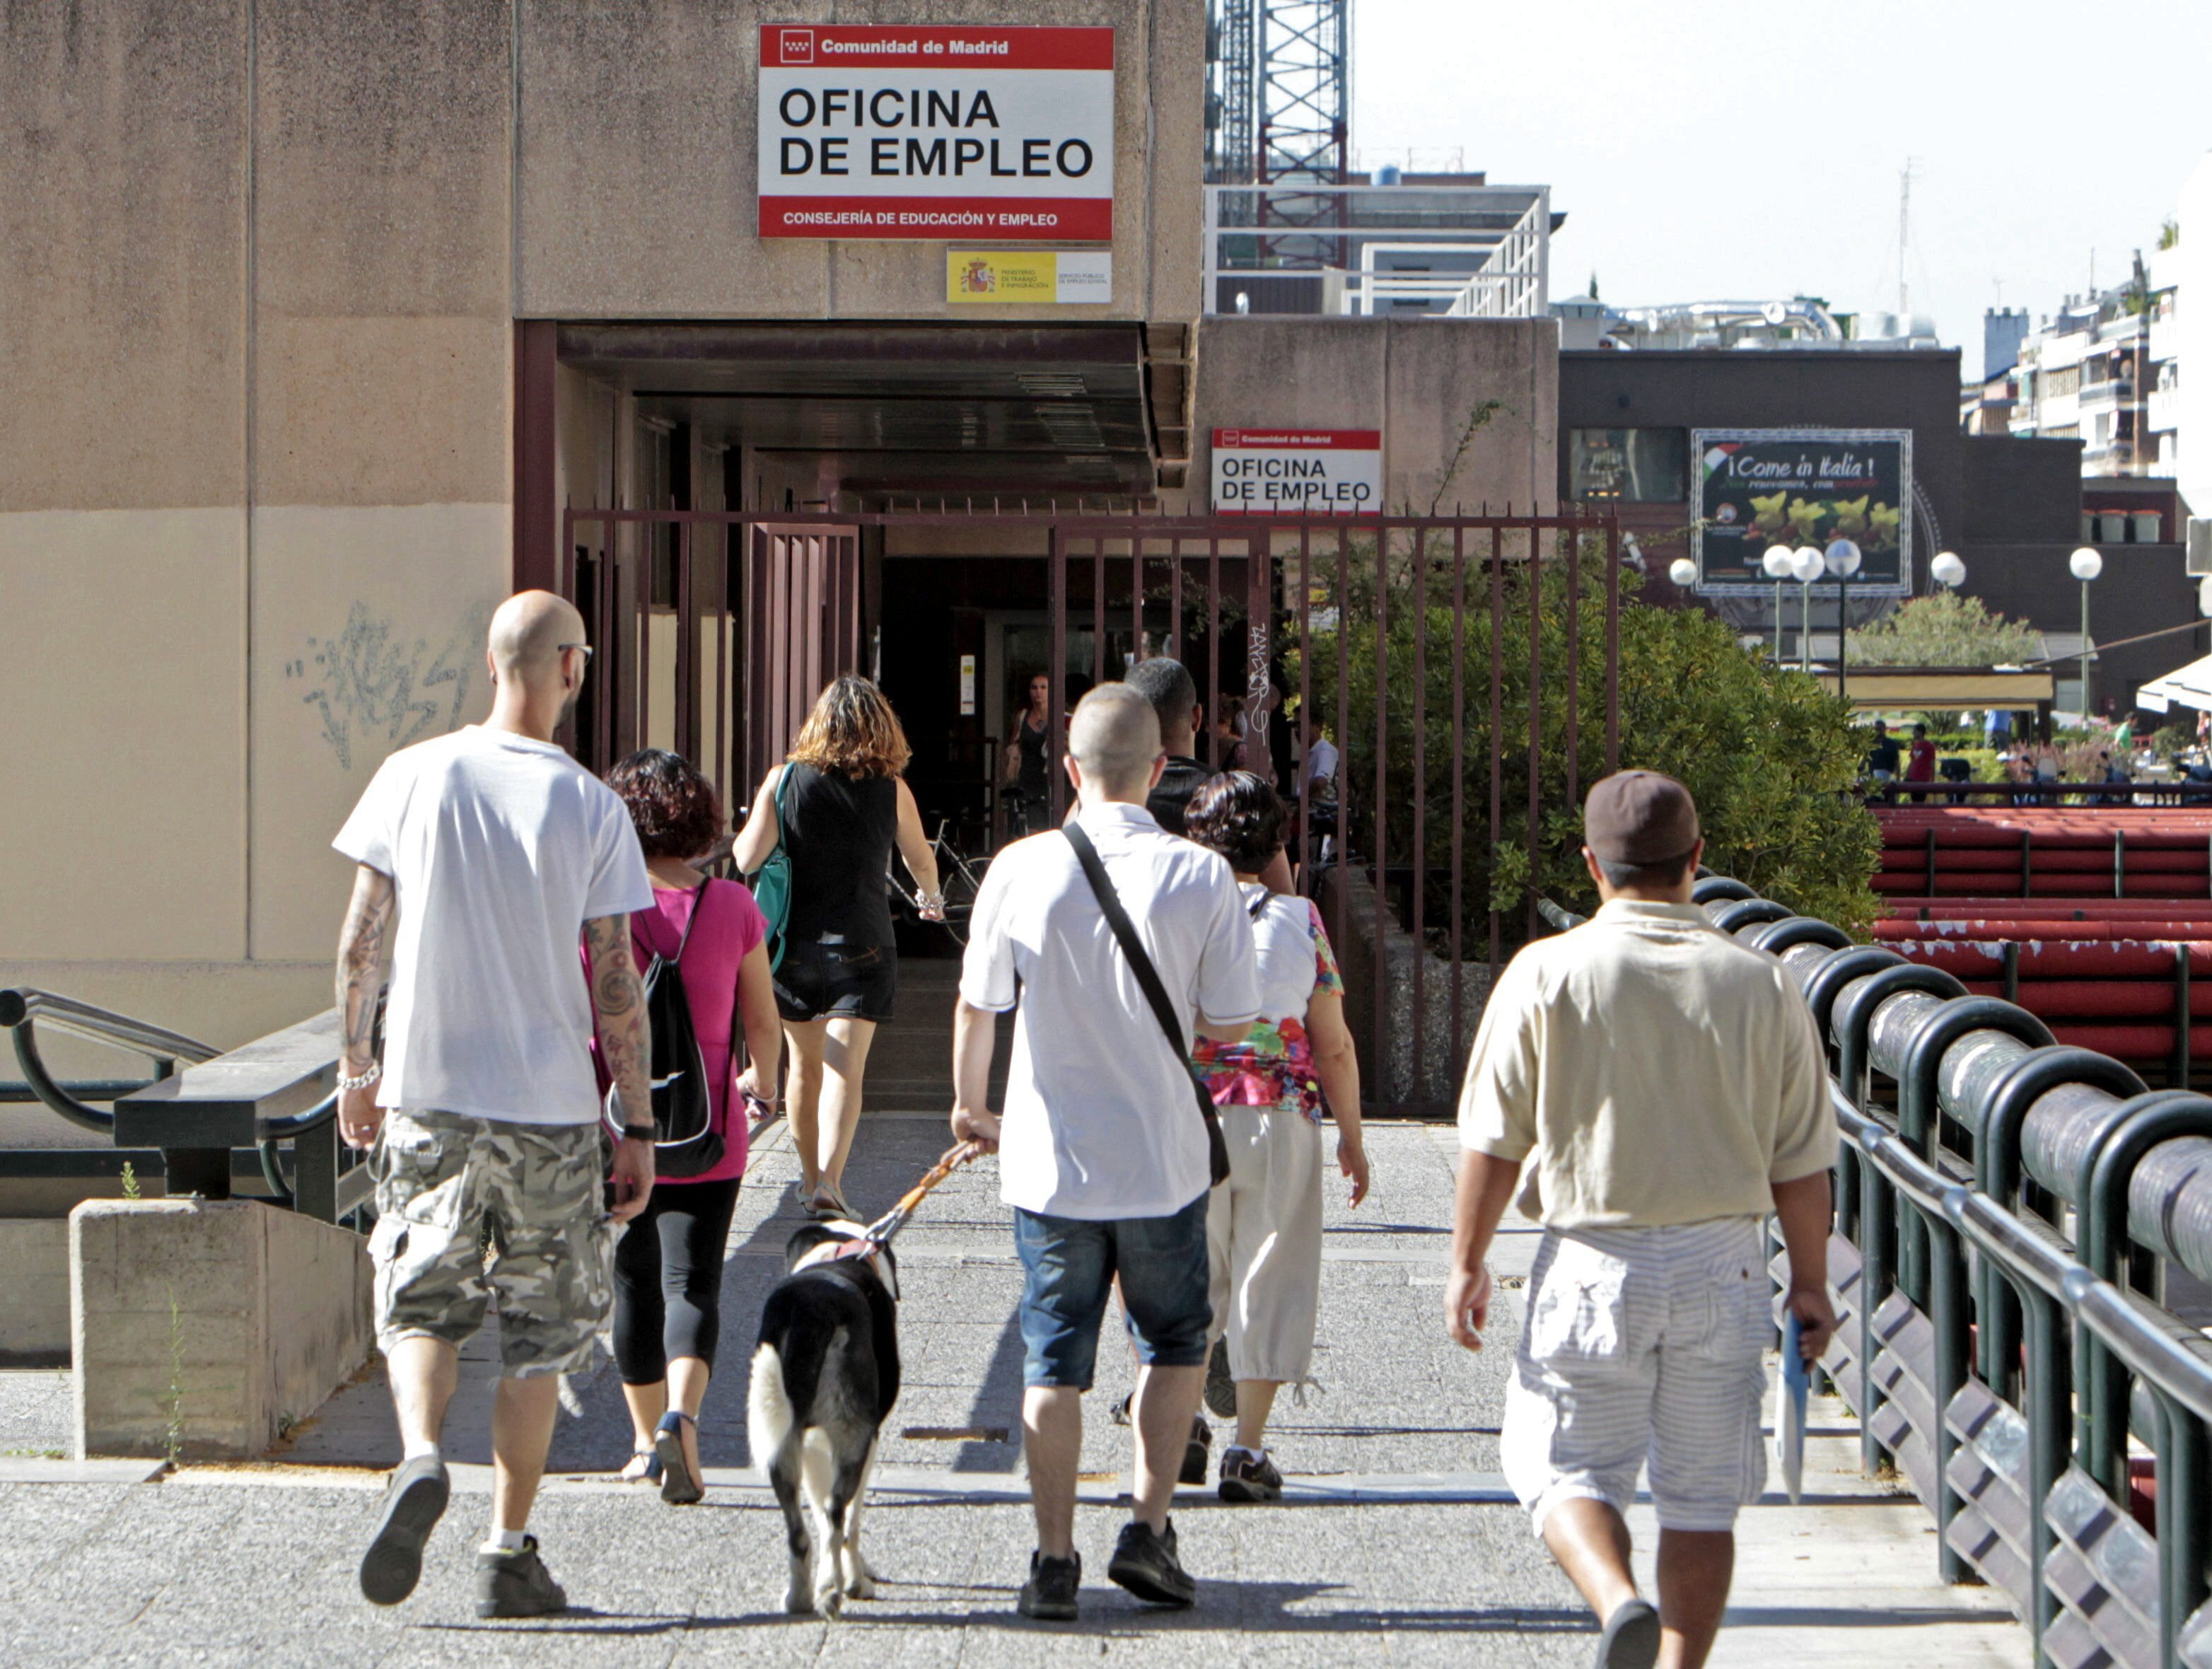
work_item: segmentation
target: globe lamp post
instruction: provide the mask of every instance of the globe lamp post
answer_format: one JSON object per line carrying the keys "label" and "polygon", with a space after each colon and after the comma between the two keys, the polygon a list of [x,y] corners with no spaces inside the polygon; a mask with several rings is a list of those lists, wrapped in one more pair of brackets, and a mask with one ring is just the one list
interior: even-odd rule
{"label": "globe lamp post", "polygon": [[2079,662],[2081,687],[2082,716],[2086,724],[2094,709],[2090,683],[2090,664],[2095,658],[2090,635],[2090,584],[2100,575],[2104,565],[2100,553],[2094,548],[2085,546],[2075,549],[2069,557],[2069,570],[2081,585],[2081,650]]}
{"label": "globe lamp post", "polygon": [[1848,701],[1847,677],[1848,582],[1862,566],[1863,554],[1859,547],[1849,538],[1838,537],[1826,547],[1823,559],[1826,568],[1837,575],[1838,585],[1838,695]]}
{"label": "globe lamp post", "polygon": [[1763,555],[1762,567],[1765,572],[1774,582],[1774,658],[1778,665],[1782,661],[1783,592],[1784,581],[1792,574],[1793,555],[1790,548],[1778,543],[1768,547]]}
{"label": "globe lamp post", "polygon": [[1686,557],[1675,559],[1668,570],[1669,580],[1680,590],[1686,592],[1693,586],[1698,578],[1697,563]]}
{"label": "globe lamp post", "polygon": [[1822,576],[1826,564],[1822,552],[1817,548],[1808,545],[1796,549],[1791,555],[1791,573],[1801,586],[1801,671],[1810,673],[1810,587]]}
{"label": "globe lamp post", "polygon": [[1954,553],[1945,551],[1938,554],[1930,563],[1930,577],[1937,584],[1949,589],[1954,589],[1962,583],[1966,575],[1966,567],[1962,560]]}

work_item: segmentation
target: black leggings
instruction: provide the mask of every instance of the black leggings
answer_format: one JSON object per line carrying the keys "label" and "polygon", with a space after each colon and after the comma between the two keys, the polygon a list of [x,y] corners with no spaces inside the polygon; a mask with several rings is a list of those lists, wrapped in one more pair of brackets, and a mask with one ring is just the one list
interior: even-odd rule
{"label": "black leggings", "polygon": [[614,1355],[623,1383],[644,1386],[665,1380],[670,1358],[692,1356],[713,1367],[720,1326],[720,1298],[726,1243],[741,1178],[732,1177],[711,1181],[662,1183],[654,1187],[644,1211],[629,1223],[617,1243],[615,1259]]}

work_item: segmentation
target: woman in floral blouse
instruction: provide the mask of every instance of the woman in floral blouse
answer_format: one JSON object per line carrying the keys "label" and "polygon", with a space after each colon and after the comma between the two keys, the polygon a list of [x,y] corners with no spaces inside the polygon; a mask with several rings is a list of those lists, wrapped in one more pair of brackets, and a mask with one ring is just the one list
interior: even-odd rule
{"label": "woman in floral blouse", "polygon": [[1307,898],[1270,894],[1257,878],[1281,851],[1285,812],[1274,790],[1257,774],[1238,770],[1212,780],[1194,795],[1186,815],[1186,835],[1230,861],[1253,919],[1262,990],[1261,1017],[1241,1043],[1200,1041],[1195,1061],[1218,1109],[1231,1156],[1231,1178],[1212,1194],[1208,1225],[1214,1336],[1224,1335],[1236,1390],[1237,1441],[1222,1454],[1218,1493],[1225,1502],[1268,1502],[1280,1497],[1282,1477],[1263,1445],[1266,1424],[1279,1386],[1308,1382],[1316,1333],[1322,1238],[1322,1116],[1333,1112],[1338,1129],[1336,1161],[1357,1206],[1368,1191],[1368,1168],[1362,1142],[1358,1065],[1343,1013],[1342,982],[1317,909]]}

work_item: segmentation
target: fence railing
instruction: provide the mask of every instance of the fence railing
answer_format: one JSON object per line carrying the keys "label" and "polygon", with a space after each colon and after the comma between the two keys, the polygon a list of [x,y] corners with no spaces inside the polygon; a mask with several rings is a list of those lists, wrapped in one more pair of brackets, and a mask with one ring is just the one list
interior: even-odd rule
{"label": "fence railing", "polygon": [[[336,1130],[337,1017],[334,1010],[228,1053],[149,1023],[50,992],[21,987],[0,991],[0,1028],[9,1029],[27,1094],[71,1125],[112,1138],[113,1148],[20,1148],[0,1150],[0,1179],[112,1179],[127,1162],[142,1180],[161,1179],[166,1193],[227,1199],[240,1173],[258,1176],[270,1195],[324,1221],[337,1222],[358,1211],[368,1196],[368,1171],[339,1149]],[[154,1065],[151,1080],[64,1083],[47,1069],[37,1036],[41,1027],[148,1057]],[[290,1144],[289,1174],[283,1148]]]}
{"label": "fence railing", "polygon": [[[1936,1516],[1943,1578],[1986,1581],[2003,1589],[2033,1633],[2039,1664],[2212,1665],[2207,1564],[2212,1551],[2212,1345],[2163,1302],[2168,1282],[2212,1281],[2212,1099],[2181,1089],[2148,1090],[2127,1066],[2090,1051],[2053,1045],[2039,1020],[2001,998],[1966,995],[1958,980],[1714,877],[1699,880],[1694,895],[1718,927],[1777,956],[1800,981],[1832,1054],[1832,1089],[1843,1138],[1831,1277],[1843,1323],[1822,1368],[1862,1422],[1863,1457],[1870,1469],[1893,1463]],[[1555,927],[1577,919],[1547,910]]]}

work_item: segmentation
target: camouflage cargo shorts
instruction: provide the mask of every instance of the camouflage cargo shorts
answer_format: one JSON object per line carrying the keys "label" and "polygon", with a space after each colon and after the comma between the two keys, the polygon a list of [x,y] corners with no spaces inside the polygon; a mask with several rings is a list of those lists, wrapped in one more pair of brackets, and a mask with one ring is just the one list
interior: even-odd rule
{"label": "camouflage cargo shorts", "polygon": [[480,1329],[490,1296],[497,1294],[502,1374],[513,1378],[580,1371],[590,1366],[594,1337],[607,1323],[612,1299],[613,1229],[605,1219],[601,1191],[608,1150],[598,1125],[528,1125],[436,1111],[387,1110],[370,1156],[379,1218],[371,1239],[379,1344],[388,1354],[399,1339],[426,1335],[460,1347]]}

